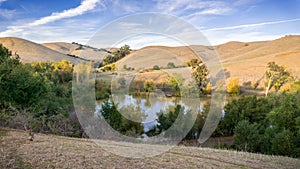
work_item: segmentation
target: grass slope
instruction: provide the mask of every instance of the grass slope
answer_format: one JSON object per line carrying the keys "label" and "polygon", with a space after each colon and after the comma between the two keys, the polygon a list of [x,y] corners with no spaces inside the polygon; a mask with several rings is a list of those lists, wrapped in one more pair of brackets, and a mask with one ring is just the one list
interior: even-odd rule
{"label": "grass slope", "polygon": [[46,43],[42,44],[42,45],[55,51],[61,52],[61,53],[73,55],[81,57],[89,60],[102,61],[102,60],[108,53],[104,51],[99,51],[91,48],[83,47],[82,49],[78,50],[79,45],[77,44],[73,44],[62,42],[54,42],[52,43]]}
{"label": "grass slope", "polygon": [[[273,168],[296,168],[300,166],[300,160],[286,157],[276,156],[271,156],[241,152],[203,148],[178,146],[163,154],[151,158],[137,159],[126,158],[114,155],[105,151],[91,140],[71,138],[52,135],[36,134],[36,139],[32,142],[27,140],[27,133],[22,131],[10,130],[2,131],[6,133],[0,136],[0,168],[59,168],[122,168]],[[114,146],[113,143],[108,141],[99,141],[102,146]],[[120,150],[132,145],[128,143],[122,143],[115,146],[120,146]]]}
{"label": "grass slope", "polygon": [[73,63],[77,63],[81,60],[69,56],[65,54],[55,51],[44,46],[30,41],[18,38],[10,37],[6,37],[8,38],[0,38],[0,43],[7,48],[13,52],[11,53],[16,53],[20,56],[20,60],[25,63],[32,62],[44,62],[48,61],[57,62],[63,60],[67,60]]}

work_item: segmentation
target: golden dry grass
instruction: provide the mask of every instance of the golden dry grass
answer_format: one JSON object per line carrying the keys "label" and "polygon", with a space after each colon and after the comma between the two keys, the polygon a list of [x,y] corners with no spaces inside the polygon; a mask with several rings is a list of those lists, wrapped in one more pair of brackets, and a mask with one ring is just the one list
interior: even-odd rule
{"label": "golden dry grass", "polygon": [[165,67],[168,62],[174,62],[176,66],[182,64],[185,62],[197,57],[194,52],[198,53],[204,62],[209,61],[216,51],[224,69],[229,73],[231,77],[239,78],[241,85],[245,82],[259,82],[259,88],[263,87],[263,80],[262,78],[266,70],[268,62],[274,61],[279,64],[287,67],[295,76],[300,77],[300,35],[290,35],[271,41],[251,42],[247,43],[241,42],[230,42],[213,47],[199,46],[199,45],[188,47],[175,47],[153,46],[146,47],[133,52],[128,56],[117,63],[120,65],[126,64],[127,66],[143,68],[149,68],[155,65],[163,66]]}
{"label": "golden dry grass", "polygon": [[[4,169],[9,168],[39,168],[43,169],[48,168],[85,168],[83,169],[92,168],[273,168],[296,168],[300,166],[300,160],[286,157],[276,156],[271,156],[241,152],[203,148],[178,146],[163,154],[148,158],[126,158],[109,153],[105,151],[91,140],[87,139],[81,139],[64,137],[52,135],[36,134],[35,140],[31,142],[27,140],[27,133],[23,131],[10,130],[6,130],[6,134],[0,137],[0,167]],[[119,146],[121,152],[122,146],[129,147],[135,144],[125,143],[115,144],[109,141],[98,141],[103,146]]]}
{"label": "golden dry grass", "polygon": [[[245,82],[259,82],[259,87],[263,88],[263,80],[262,78],[267,67],[267,63],[273,61],[281,65],[285,65],[295,76],[300,77],[300,35],[290,35],[272,41],[250,42],[229,42],[218,46],[210,47],[196,45],[188,47],[184,46],[178,47],[154,46],[150,46],[134,51],[128,56],[117,62],[117,66],[121,68],[125,63],[127,67],[142,68],[151,68],[155,65],[166,67],[169,62],[173,62],[176,66],[181,65],[185,62],[197,57],[194,52],[198,52],[205,63],[216,51],[218,55],[223,67],[230,75],[230,77],[234,77],[239,78],[241,85]],[[29,41],[17,38],[0,38],[0,43],[2,43],[11,50],[18,53],[23,62],[48,61],[59,61],[63,59],[69,60],[75,62],[74,58],[71,58],[65,54],[81,56],[87,59],[96,60],[100,60],[107,54],[104,52],[94,51],[93,49],[87,48],[80,50],[75,50],[78,46],[77,44],[63,43],[65,42],[48,43],[40,45]],[[180,69],[173,69],[177,73],[181,71]]]}
{"label": "golden dry grass", "polygon": [[99,61],[103,59],[107,54],[106,52],[102,51],[97,51],[93,49],[84,47],[80,50],[75,50],[80,46],[77,44],[73,44],[62,42],[55,42],[51,43],[47,43],[41,44],[44,46],[55,51],[57,51],[61,53],[73,55],[82,57],[83,58],[90,60],[94,60]]}
{"label": "golden dry grass", "polygon": [[76,59],[59,52],[50,49],[46,47],[36,43],[22,39],[18,38],[7,37],[9,38],[0,38],[0,43],[14,53],[16,53],[20,56],[20,60],[23,62],[43,62],[50,61],[57,62],[63,60],[67,60],[73,63],[77,63],[79,61]]}

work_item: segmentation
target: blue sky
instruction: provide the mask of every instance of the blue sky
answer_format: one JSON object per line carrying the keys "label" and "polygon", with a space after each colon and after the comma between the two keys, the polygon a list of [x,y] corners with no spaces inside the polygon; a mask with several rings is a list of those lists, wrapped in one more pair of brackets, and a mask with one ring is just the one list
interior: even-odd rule
{"label": "blue sky", "polygon": [[[255,41],[275,39],[290,34],[300,34],[300,0],[223,0],[192,0],[188,1],[182,0],[127,0],[125,1],[119,0],[37,0],[0,0],[0,37],[14,36],[30,40],[41,43],[46,42],[59,42],[57,41],[86,43],[92,38],[94,34],[106,25],[121,17],[147,12],[151,12],[169,14],[180,18],[191,24],[197,28],[206,36],[210,43],[214,45],[224,43],[230,41]],[[161,46],[169,44],[161,42]]]}

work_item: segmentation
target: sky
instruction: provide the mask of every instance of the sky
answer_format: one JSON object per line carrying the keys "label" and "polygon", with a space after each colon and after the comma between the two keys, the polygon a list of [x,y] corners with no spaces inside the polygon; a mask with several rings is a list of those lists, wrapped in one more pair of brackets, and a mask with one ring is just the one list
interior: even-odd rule
{"label": "sky", "polygon": [[[148,45],[162,45],[175,46],[179,44],[171,37],[167,37],[162,34],[158,34],[152,35],[148,33],[149,29],[144,29],[146,24],[150,22],[148,17],[147,19],[139,18],[139,24],[135,23],[123,22],[124,18],[145,13],[164,14],[171,15],[173,20],[177,18],[195,28],[204,35],[211,45],[215,45],[225,43],[229,41],[240,41],[245,42],[254,41],[271,40],[279,38],[283,36],[293,34],[300,35],[300,0],[186,0],[90,0],[0,0],[0,37],[19,37],[39,43],[52,42],[76,42],[85,44],[91,41],[103,29],[107,28],[108,34],[116,36],[124,32],[120,27],[114,28],[116,22],[122,22],[122,27],[128,30],[137,30],[142,25],[146,35],[140,34],[129,38],[125,43],[132,43],[133,48],[137,48]],[[177,23],[175,26],[171,24],[173,31],[179,33],[185,33],[186,29]],[[165,27],[157,22],[156,29],[168,29]],[[101,47],[107,47],[112,44],[103,42]],[[148,42],[140,42],[146,38]],[[111,41],[116,41],[117,37]]]}

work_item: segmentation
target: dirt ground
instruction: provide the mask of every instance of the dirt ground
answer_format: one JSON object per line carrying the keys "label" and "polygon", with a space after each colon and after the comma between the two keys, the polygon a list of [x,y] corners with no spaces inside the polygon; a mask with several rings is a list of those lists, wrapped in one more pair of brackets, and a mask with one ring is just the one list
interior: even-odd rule
{"label": "dirt ground", "polygon": [[[273,168],[299,168],[300,164],[300,159],[296,159],[278,156],[271,156],[241,152],[195,147],[176,146],[167,152],[153,157],[143,158],[127,158],[115,155],[103,150],[100,146],[91,140],[87,139],[70,138],[52,135],[36,134],[33,142],[28,140],[28,133],[16,130],[0,129],[0,168],[4,169],[35,168],[45,169],[49,168],[70,169],[80,168],[84,169],[93,168],[174,168]],[[120,152],[124,147],[131,148],[139,147],[137,145],[125,143],[115,145],[109,141],[98,141],[105,146],[119,146]]]}

